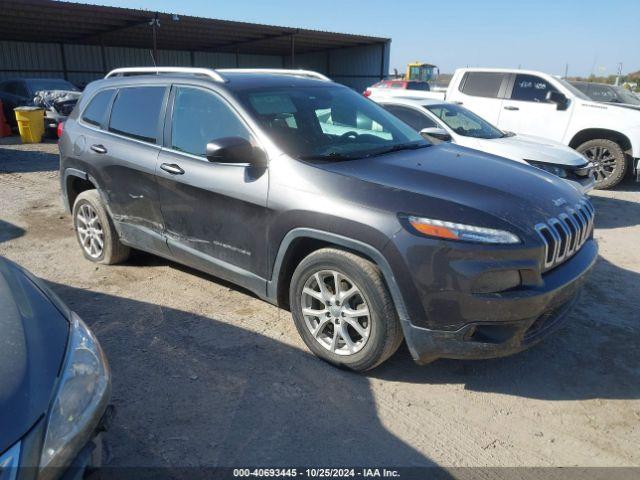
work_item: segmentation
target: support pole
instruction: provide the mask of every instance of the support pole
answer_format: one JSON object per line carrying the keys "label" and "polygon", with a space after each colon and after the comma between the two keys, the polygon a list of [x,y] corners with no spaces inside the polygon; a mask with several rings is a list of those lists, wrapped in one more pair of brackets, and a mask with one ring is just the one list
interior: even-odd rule
{"label": "support pole", "polygon": [[100,38],[101,58],[103,72],[105,76],[108,73],[107,70],[106,51],[105,53],[104,39],[102,35]]}
{"label": "support pole", "polygon": [[291,68],[294,69],[295,67],[295,34],[292,34],[291,37]]}
{"label": "support pole", "polygon": [[160,26],[159,18],[159,14],[156,12],[153,19],[151,20],[150,24],[152,27],[152,39],[153,43],[152,48],[152,55],[154,66],[157,66],[158,62],[157,41],[157,30]]}
{"label": "support pole", "polygon": [[65,80],[68,80],[68,73],[66,59],[65,54],[64,47],[63,43],[60,43],[59,46],[60,50],[61,60],[63,72],[63,76]]}

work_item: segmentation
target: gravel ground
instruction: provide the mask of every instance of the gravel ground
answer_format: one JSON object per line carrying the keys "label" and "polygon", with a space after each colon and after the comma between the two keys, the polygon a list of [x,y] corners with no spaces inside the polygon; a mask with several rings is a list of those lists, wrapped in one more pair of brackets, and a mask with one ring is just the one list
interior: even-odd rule
{"label": "gravel ground", "polygon": [[474,362],[440,360],[423,368],[414,364],[404,346],[385,364],[364,376],[332,368],[311,355],[298,337],[289,314],[219,280],[156,257],[140,253],[121,266],[95,266],[84,259],[74,237],[71,222],[59,200],[57,145],[25,146],[6,139],[0,145],[0,254],[17,262],[45,280],[96,332],[109,358],[113,375],[113,402],[119,412],[107,438],[111,448],[110,465],[119,466],[420,465],[467,466],[640,466],[640,219],[640,186],[631,182],[614,191],[594,193],[593,200],[597,210],[596,233],[602,255],[566,328],[531,350],[509,358]]}

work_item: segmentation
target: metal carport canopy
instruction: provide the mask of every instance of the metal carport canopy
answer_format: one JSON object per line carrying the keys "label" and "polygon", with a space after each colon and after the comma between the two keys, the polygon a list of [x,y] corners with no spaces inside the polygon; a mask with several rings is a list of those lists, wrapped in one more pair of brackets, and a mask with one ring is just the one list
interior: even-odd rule
{"label": "metal carport canopy", "polygon": [[[156,12],[146,10],[112,7],[46,0],[26,0],[16,1],[0,0],[0,40],[149,48],[153,48],[150,21],[156,16]],[[292,54],[292,49],[298,54],[353,47],[389,43],[387,38],[348,34],[249,23],[181,15],[175,21],[173,13],[158,12],[157,17],[161,25],[157,32],[157,49],[209,52],[248,53],[254,54],[287,56]]]}

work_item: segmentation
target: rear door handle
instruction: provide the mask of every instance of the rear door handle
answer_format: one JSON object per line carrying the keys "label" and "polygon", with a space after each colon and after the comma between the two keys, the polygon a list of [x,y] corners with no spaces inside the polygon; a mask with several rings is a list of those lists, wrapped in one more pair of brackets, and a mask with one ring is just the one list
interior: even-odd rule
{"label": "rear door handle", "polygon": [[91,145],[91,150],[99,154],[106,154],[107,152],[107,148],[100,144],[94,144],[96,145]]}
{"label": "rear door handle", "polygon": [[160,168],[165,171],[171,174],[176,175],[180,175],[184,174],[184,170],[178,165],[177,164],[173,164],[163,163]]}
{"label": "rear door handle", "polygon": [[461,101],[455,101],[452,103],[459,105],[463,105],[463,102]]}
{"label": "rear door handle", "polygon": [[505,106],[504,109],[506,110],[515,111],[519,110],[519,108],[514,106]]}

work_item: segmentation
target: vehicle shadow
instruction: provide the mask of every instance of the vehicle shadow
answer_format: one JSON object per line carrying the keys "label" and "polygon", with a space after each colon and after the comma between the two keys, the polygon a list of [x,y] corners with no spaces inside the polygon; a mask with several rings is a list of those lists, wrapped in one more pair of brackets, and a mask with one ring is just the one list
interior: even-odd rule
{"label": "vehicle shadow", "polygon": [[636,202],[602,196],[591,196],[590,199],[596,210],[596,217],[595,224],[596,228],[603,229],[620,228],[638,225],[640,224],[640,203]]}
{"label": "vehicle shadow", "polygon": [[0,243],[12,240],[18,238],[22,236],[26,233],[25,230],[15,225],[0,219]]}
{"label": "vehicle shadow", "polygon": [[640,192],[640,182],[636,181],[634,176],[627,176],[623,181],[614,187],[613,187],[612,191],[633,192]]}
{"label": "vehicle shadow", "polygon": [[423,383],[463,384],[467,390],[496,393],[547,400],[576,400],[602,398],[611,399],[640,399],[640,325],[637,320],[640,307],[640,274],[618,267],[600,257],[576,307],[569,315],[565,326],[553,335],[525,352],[506,358],[478,361],[439,360],[426,366],[415,365],[405,347],[387,362],[371,372],[372,377],[400,382]]}
{"label": "vehicle shadow", "polygon": [[90,325],[98,337],[110,362],[113,384],[112,400],[119,412],[107,437],[113,454],[108,468],[132,467],[275,466],[358,466],[375,465],[436,467],[433,462],[388,431],[380,422],[368,377],[331,367],[304,351],[263,335],[227,324],[208,316],[54,283],[50,287]]}
{"label": "vehicle shadow", "polygon": [[172,260],[150,253],[139,250],[132,249],[130,256],[125,263],[119,265],[122,267],[145,267],[168,266],[173,269],[201,278],[207,281],[214,282],[219,285],[257,299],[259,299],[258,295],[251,291],[233,283],[183,264],[178,263]]}
{"label": "vehicle shadow", "polygon": [[0,174],[7,173],[26,173],[56,171],[59,169],[59,158],[57,153],[50,153],[39,150],[24,149],[8,147],[0,144]]}

